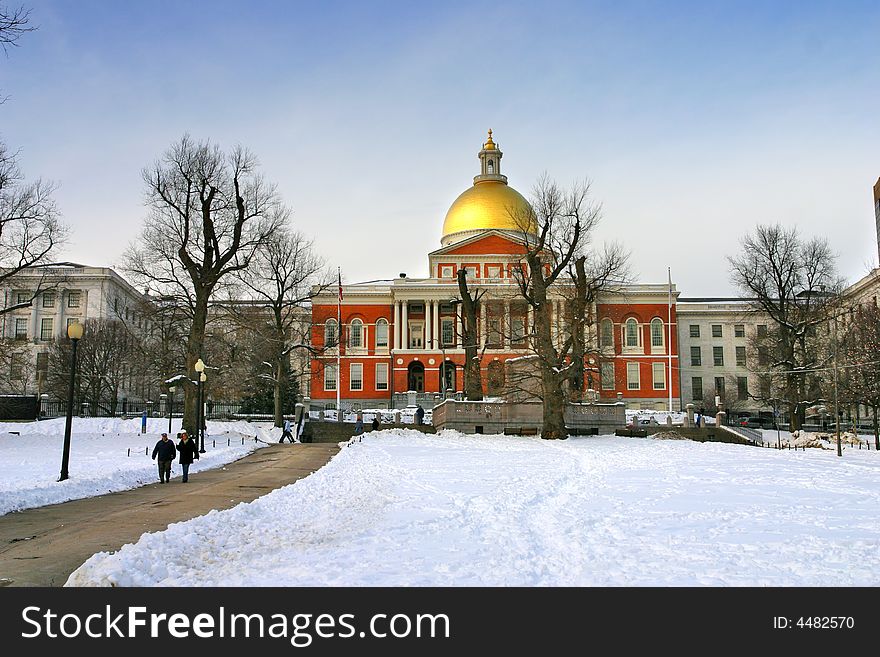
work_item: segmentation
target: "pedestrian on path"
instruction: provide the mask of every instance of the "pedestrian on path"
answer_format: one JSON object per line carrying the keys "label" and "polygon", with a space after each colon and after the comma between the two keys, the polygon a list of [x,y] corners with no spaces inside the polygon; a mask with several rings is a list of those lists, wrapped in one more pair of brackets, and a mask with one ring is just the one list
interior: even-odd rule
{"label": "pedestrian on path", "polygon": [[354,434],[357,435],[361,435],[364,431],[362,416],[359,412],[355,425],[355,429]]}
{"label": "pedestrian on path", "polygon": [[285,438],[289,439],[290,443],[295,443],[294,438],[292,434],[292,427],[291,423],[289,419],[285,419],[283,425],[283,431],[279,443],[284,443]]}
{"label": "pedestrian on path", "polygon": [[171,464],[176,455],[176,449],[173,441],[169,440],[168,433],[162,433],[161,438],[155,445],[152,455],[152,459],[157,460],[160,483],[166,483],[170,478],[170,472]]}
{"label": "pedestrian on path", "polygon": [[379,429],[380,425],[380,423],[378,417],[378,413],[373,417],[372,424],[372,430],[375,431]]}
{"label": "pedestrian on path", "polygon": [[199,453],[194,441],[190,439],[186,431],[181,433],[181,440],[177,446],[177,450],[179,455],[179,462],[182,468],[183,475],[182,478],[182,483],[187,483],[189,468],[193,461],[199,459]]}

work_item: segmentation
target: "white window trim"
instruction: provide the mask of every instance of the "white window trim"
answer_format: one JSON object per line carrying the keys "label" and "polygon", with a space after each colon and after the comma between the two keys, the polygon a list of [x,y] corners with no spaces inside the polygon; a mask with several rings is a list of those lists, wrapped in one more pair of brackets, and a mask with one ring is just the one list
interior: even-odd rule
{"label": "white window trim", "polygon": [[[335,352],[339,345],[339,325],[336,319],[331,318],[324,321],[324,333],[323,338],[324,348],[335,353]],[[327,328],[331,325],[335,327],[335,343],[332,347],[328,347],[327,332]]]}
{"label": "white window trim", "polygon": [[[390,346],[390,322],[384,318],[379,318],[376,322],[376,351],[387,352]],[[386,343],[383,346],[378,343],[379,332],[378,328],[381,322],[386,327],[385,336]]]}
{"label": "white window trim", "polygon": [[[654,390],[666,390],[667,386],[666,383],[666,364],[656,362],[652,364],[652,385]],[[658,382],[657,377],[658,371],[661,375],[663,380]],[[661,385],[657,386],[659,382]]]}
{"label": "white window trim", "polygon": [[[640,365],[637,363],[627,363],[627,390],[641,390],[640,373]],[[631,381],[630,373],[634,371],[635,373],[635,382]]]}
{"label": "white window trim", "polygon": [[[622,334],[622,349],[623,353],[643,353],[643,334],[642,326],[636,318],[628,318],[621,324]],[[637,344],[634,346],[629,346],[627,342],[627,327],[631,320],[635,321],[636,325],[636,338]]]}
{"label": "white window trim", "polygon": [[[375,386],[376,391],[389,391],[389,367],[388,363],[376,363],[376,367]],[[384,370],[385,387],[380,387],[380,379],[379,372]]]}
{"label": "white window trim", "polygon": [[[660,317],[656,317],[651,320],[649,325],[651,345],[651,353],[666,353],[666,347],[665,326],[663,321]],[[656,322],[660,322],[660,345],[654,345],[654,326]]]}
{"label": "white window trim", "polygon": [[[350,363],[349,391],[354,392],[362,392],[364,388],[363,365],[362,363]],[[360,372],[359,379],[360,383],[360,387],[356,388],[355,389],[354,384],[355,380],[354,371],[359,368]]]}
{"label": "white window trim", "polygon": [[[339,384],[339,378],[337,368],[335,363],[325,365],[324,369],[324,373],[323,380],[324,391],[330,391],[335,392]],[[334,382],[334,387],[331,388],[327,386],[328,379],[327,375],[328,371],[336,371],[336,374]]]}
{"label": "white window trim", "polygon": [[[408,320],[408,331],[407,338],[408,342],[407,349],[417,349],[415,350],[425,349],[425,338],[424,327],[425,323],[424,320]],[[413,340],[417,335],[421,335],[422,346],[413,346]],[[418,331],[414,330],[414,327],[419,327]]]}

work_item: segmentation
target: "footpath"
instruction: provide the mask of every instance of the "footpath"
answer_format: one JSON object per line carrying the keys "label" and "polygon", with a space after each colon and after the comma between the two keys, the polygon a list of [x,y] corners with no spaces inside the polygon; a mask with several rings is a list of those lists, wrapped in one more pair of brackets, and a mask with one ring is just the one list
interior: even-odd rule
{"label": "footpath", "polygon": [[0,516],[0,586],[63,586],[70,574],[95,552],[117,550],[126,544],[136,542],[143,533],[164,530],[170,524],[203,515],[213,509],[221,510],[252,500],[307,476],[325,465],[340,449],[335,443],[272,445],[219,468],[191,474],[189,482],[183,485],[178,476],[165,485],[158,482],[135,489],[38,508]]}

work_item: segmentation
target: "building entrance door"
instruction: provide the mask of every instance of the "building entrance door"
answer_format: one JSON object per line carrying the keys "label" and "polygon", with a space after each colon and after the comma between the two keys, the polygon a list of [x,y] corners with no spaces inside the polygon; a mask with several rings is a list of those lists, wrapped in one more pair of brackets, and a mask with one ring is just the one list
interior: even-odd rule
{"label": "building entrance door", "polygon": [[408,366],[408,391],[414,391],[420,393],[424,393],[424,365],[420,362],[415,361]]}

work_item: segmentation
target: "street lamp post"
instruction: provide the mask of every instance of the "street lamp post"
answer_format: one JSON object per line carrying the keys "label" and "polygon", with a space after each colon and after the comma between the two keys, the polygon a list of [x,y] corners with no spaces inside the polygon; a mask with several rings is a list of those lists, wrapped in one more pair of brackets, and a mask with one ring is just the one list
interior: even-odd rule
{"label": "street lamp post", "polygon": [[205,384],[207,380],[207,376],[203,371],[200,375],[200,414],[199,412],[200,420],[199,428],[200,442],[200,453],[205,453],[204,438],[206,419],[204,411],[204,402],[202,398]]}
{"label": "street lamp post", "polygon": [[62,463],[59,481],[67,480],[69,475],[68,471],[72,421],[74,391],[75,381],[76,363],[77,345],[83,334],[83,325],[77,322],[72,322],[67,328],[68,337],[72,342],[71,369],[69,385],[67,411],[64,438]]}
{"label": "street lamp post", "polygon": [[201,426],[202,422],[201,417],[202,412],[201,395],[201,386],[202,378],[204,375],[205,365],[202,359],[200,357],[193,366],[196,373],[197,397],[197,417],[196,434],[195,436],[197,443],[201,432]]}
{"label": "street lamp post", "polygon": [[175,390],[175,386],[170,386],[169,389],[168,402],[169,406],[168,427],[168,432],[170,438],[172,431],[173,403]]}

